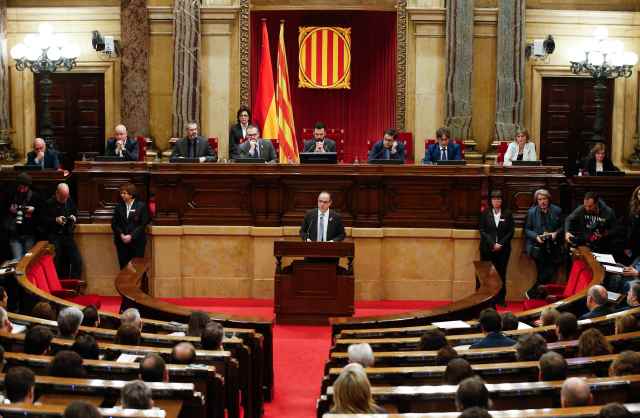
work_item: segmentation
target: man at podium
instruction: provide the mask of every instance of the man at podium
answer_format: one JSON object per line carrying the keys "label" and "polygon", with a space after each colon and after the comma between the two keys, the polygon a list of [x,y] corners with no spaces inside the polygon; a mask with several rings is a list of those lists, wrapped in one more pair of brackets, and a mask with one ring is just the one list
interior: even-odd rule
{"label": "man at podium", "polygon": [[345,232],[341,217],[338,213],[329,209],[332,203],[331,196],[328,192],[324,191],[318,195],[318,208],[310,210],[305,214],[304,221],[300,229],[300,236],[305,241],[341,241],[345,239]]}

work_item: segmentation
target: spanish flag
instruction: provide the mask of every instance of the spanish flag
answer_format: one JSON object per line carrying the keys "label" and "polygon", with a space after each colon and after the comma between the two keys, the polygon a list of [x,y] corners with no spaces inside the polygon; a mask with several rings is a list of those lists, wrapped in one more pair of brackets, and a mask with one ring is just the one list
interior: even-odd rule
{"label": "spanish flag", "polygon": [[273,139],[278,137],[278,127],[276,102],[274,88],[273,70],[270,52],[269,40],[266,23],[266,19],[262,18],[262,41],[259,68],[258,88],[253,107],[254,111],[253,115],[255,122],[261,130],[261,137],[267,139]]}
{"label": "spanish flag", "polygon": [[278,53],[277,60],[277,96],[278,118],[278,135],[280,154],[279,159],[280,163],[299,163],[299,156],[296,138],[293,111],[290,96],[290,86],[286,56],[284,37],[284,21],[281,21],[280,27]]}

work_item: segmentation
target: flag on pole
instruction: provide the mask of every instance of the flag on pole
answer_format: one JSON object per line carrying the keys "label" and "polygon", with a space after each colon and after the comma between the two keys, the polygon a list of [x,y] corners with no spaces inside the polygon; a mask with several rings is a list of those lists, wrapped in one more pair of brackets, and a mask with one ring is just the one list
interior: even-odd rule
{"label": "flag on pole", "polygon": [[262,138],[271,139],[277,138],[278,132],[277,110],[274,89],[273,68],[270,53],[269,41],[266,23],[266,19],[262,18],[262,40],[259,67],[258,86],[253,107],[254,121],[262,131]]}
{"label": "flag on pole", "polygon": [[280,163],[299,163],[299,156],[296,138],[293,111],[290,97],[290,87],[284,39],[284,21],[281,19],[277,60],[277,97],[278,119],[278,135],[280,154],[279,159]]}

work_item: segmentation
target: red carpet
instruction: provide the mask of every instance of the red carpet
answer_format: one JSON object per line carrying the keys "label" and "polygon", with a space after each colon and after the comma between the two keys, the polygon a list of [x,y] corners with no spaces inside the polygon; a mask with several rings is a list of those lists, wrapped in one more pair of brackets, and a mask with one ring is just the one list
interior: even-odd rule
{"label": "red carpet", "polygon": [[[311,326],[278,325],[274,327],[274,352],[275,386],[274,401],[265,405],[265,418],[315,418],[315,405],[319,394],[324,364],[330,348],[330,328],[326,326]],[[273,319],[273,300],[247,299],[185,298],[162,298],[164,300],[194,309],[232,314],[257,316]],[[356,303],[356,316],[381,315],[397,313],[413,310],[433,308],[447,304],[447,301],[365,301]],[[101,297],[103,309],[115,312],[119,309],[120,297]],[[522,310],[522,303],[510,303],[508,307],[499,309],[517,311]]]}

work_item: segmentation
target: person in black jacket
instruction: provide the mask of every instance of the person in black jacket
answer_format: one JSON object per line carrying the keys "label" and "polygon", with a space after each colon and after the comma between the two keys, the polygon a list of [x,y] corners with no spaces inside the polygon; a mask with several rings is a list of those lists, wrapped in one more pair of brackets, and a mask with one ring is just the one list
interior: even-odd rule
{"label": "person in black jacket", "polygon": [[55,262],[58,275],[62,277],[77,278],[81,278],[82,264],[82,259],[79,251],[74,239],[74,232],[77,219],[77,209],[69,194],[69,189],[68,185],[64,183],[60,183],[57,187],[55,195],[46,202],[44,218],[48,241],[55,245]]}
{"label": "person in black jacket", "polygon": [[128,161],[138,161],[139,153],[139,147],[137,139],[128,136],[127,129],[124,125],[120,124],[115,127],[114,137],[107,140],[105,151],[105,155],[108,156],[120,157]]}
{"label": "person in black jacket", "polygon": [[27,160],[26,165],[35,166],[39,166],[43,169],[52,169],[56,170],[60,168],[60,164],[58,154],[55,150],[49,149],[46,145],[45,141],[41,138],[35,138],[33,145],[33,150],[27,153]]}
{"label": "person in black jacket", "polygon": [[135,185],[131,183],[126,183],[120,187],[120,195],[122,199],[115,207],[112,219],[112,229],[117,252],[120,269],[124,268],[134,257],[143,257],[145,252],[146,240],[146,226],[149,221],[149,217],[146,204],[137,198],[137,191]]}
{"label": "person in black jacket", "polygon": [[41,232],[42,224],[42,201],[39,195],[31,189],[32,181],[31,177],[27,173],[22,173],[16,177],[16,189],[8,198],[3,225],[9,240],[9,245],[13,259],[17,260],[21,258],[32,248]]}
{"label": "person in black jacket", "polygon": [[514,232],[514,223],[512,215],[510,211],[502,208],[502,193],[498,190],[491,191],[491,206],[482,213],[480,221],[480,250],[481,260],[486,261],[491,261],[496,269],[502,280],[502,286],[497,298],[497,304],[505,305],[506,287],[506,277],[507,267],[511,251],[511,242]]}
{"label": "person in black jacket", "polygon": [[612,162],[606,154],[606,149],[604,143],[596,143],[591,149],[588,157],[584,159],[582,166],[583,173],[593,176],[597,175],[598,172],[603,172],[620,171]]}
{"label": "person in black jacket", "polygon": [[587,192],[584,197],[583,204],[577,207],[565,220],[565,239],[571,245],[588,245],[595,252],[614,253],[613,242],[614,235],[613,232],[616,225],[616,217],[614,211],[602,201],[596,193],[592,192]]}
{"label": "person in black jacket", "polygon": [[341,217],[337,212],[329,209],[332,203],[331,196],[328,192],[324,191],[318,195],[318,208],[309,210],[305,215],[304,220],[299,232],[301,237],[305,241],[343,241],[345,238],[345,232]]}
{"label": "person in black jacket", "polygon": [[247,138],[247,130],[251,123],[251,112],[249,108],[243,105],[237,110],[237,123],[232,126],[229,131],[229,159],[236,159],[240,157],[239,145]]}

